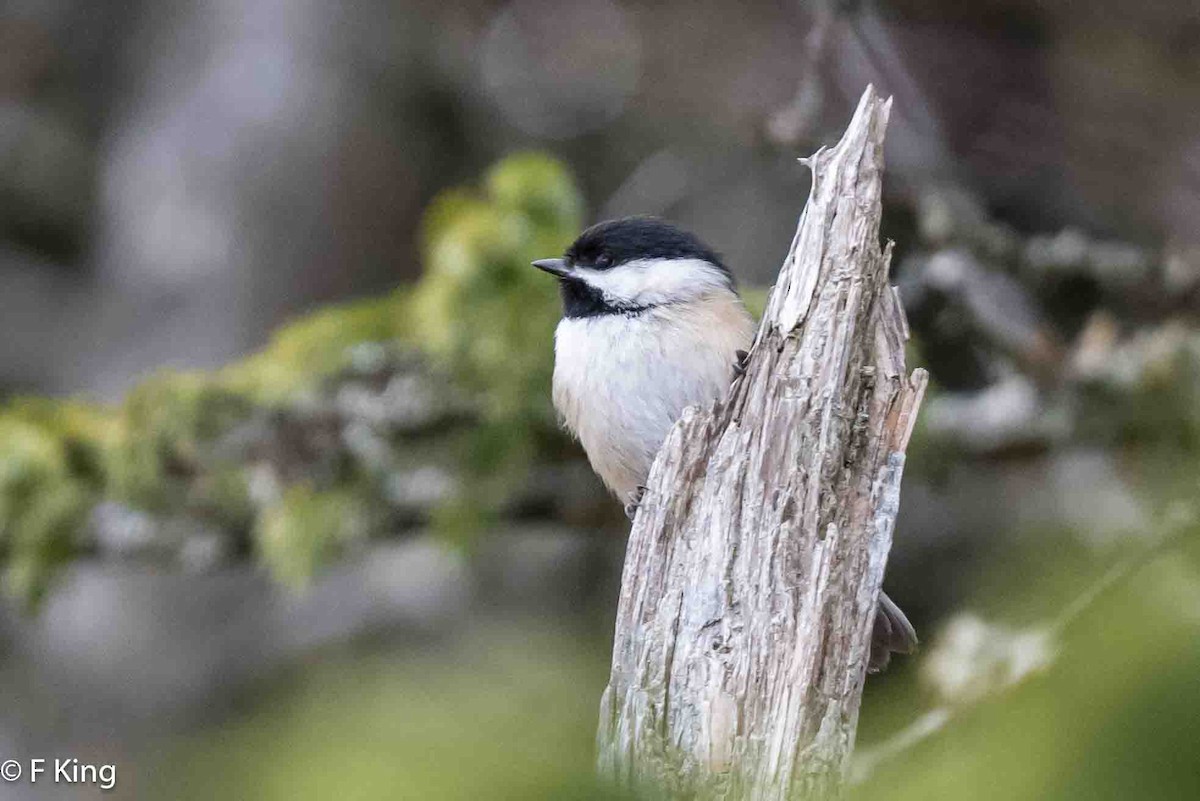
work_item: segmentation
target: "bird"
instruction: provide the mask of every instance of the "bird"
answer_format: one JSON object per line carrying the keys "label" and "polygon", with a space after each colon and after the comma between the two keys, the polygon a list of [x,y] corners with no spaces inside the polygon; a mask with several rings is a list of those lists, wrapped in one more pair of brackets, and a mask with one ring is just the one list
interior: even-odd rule
{"label": "bird", "polygon": [[[581,444],[592,467],[609,490],[625,504],[626,515],[633,519],[657,451],[686,407],[707,408],[724,399],[744,363],[754,337],[756,324],[739,296],[732,274],[716,252],[683,228],[656,217],[627,217],[598,223],[584,230],[561,257],[536,260],[531,264],[558,279],[563,315],[555,330],[552,401],[566,428]],[[873,628],[869,673],[885,669],[892,653],[913,653],[917,644],[915,630],[901,609],[881,590]]]}

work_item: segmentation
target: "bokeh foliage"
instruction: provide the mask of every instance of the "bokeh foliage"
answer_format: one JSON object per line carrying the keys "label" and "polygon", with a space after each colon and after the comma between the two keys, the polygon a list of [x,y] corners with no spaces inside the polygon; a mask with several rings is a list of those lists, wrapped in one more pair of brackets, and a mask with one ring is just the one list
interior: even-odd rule
{"label": "bokeh foliage", "polygon": [[[1200,735],[1200,647],[1200,528],[1193,517],[1166,547],[1153,549],[1145,561],[1087,604],[1070,624],[1057,631],[1046,618],[1063,608],[1065,588],[1096,581],[1097,565],[1052,555],[1055,547],[1050,541],[1024,545],[1022,585],[1042,601],[1037,617],[1013,612],[1022,601],[995,597],[995,586],[1014,584],[1011,564],[994,565],[987,583],[990,597],[976,599],[975,604],[989,604],[1006,620],[1026,618],[1028,632],[1047,632],[1047,663],[1013,686],[995,689],[954,709],[954,716],[938,733],[885,759],[850,795],[854,799],[1041,799],[1059,801],[1141,798],[1194,799],[1198,778],[1195,745]],[[929,704],[932,688],[884,688],[864,713],[875,719],[889,715],[889,707],[902,707],[913,718],[912,703]],[[965,675],[983,679],[983,667],[968,661],[957,667]]]}
{"label": "bokeh foliage", "polygon": [[[603,799],[615,796],[594,778],[592,758],[597,702],[607,677],[608,627],[549,627],[541,620],[536,626],[484,625],[454,634],[434,650],[399,646],[308,661],[268,688],[244,693],[237,715],[223,725],[169,742],[153,769],[150,797],[294,799],[406,797],[429,799]],[[1140,798],[1179,801],[1196,797],[1195,744],[1200,733],[1200,648],[1200,531],[1194,522],[1178,536],[1181,547],[1164,548],[1083,608],[1068,626],[1049,632],[1048,619],[1093,581],[1107,559],[1062,554],[1052,541],[1027,542],[1021,554],[991,567],[971,605],[1031,632],[1046,632],[1046,661],[1009,686],[990,686],[988,665],[966,660],[955,668],[980,690],[950,703],[952,717],[938,732],[891,753],[846,793],[849,799],[1100,801]],[[940,690],[917,677],[943,645],[944,632],[928,631],[919,657],[897,661],[887,673],[869,680],[861,720],[859,752],[864,754],[940,701]],[[1022,584],[1038,601],[1019,612],[993,589],[1011,582],[1017,564],[1024,565]]]}
{"label": "bokeh foliage", "polygon": [[467,633],[463,639],[433,652],[395,651],[316,662],[267,691],[267,697],[247,697],[248,709],[232,726],[170,743],[147,783],[148,797],[287,799],[492,799],[577,801],[627,798],[601,785],[592,772],[595,700],[604,687],[606,643],[592,633],[568,629],[504,627]]}
{"label": "bokeh foliage", "polygon": [[[444,441],[458,477],[458,490],[440,502],[432,517],[443,532],[460,540],[478,530],[521,478],[541,446],[554,447],[559,437],[549,403],[550,349],[558,309],[553,282],[529,267],[530,260],[562,251],[581,226],[582,200],[571,176],[561,164],[542,154],[509,156],[489,171],[481,188],[448,190],[431,205],[424,227],[424,278],[387,296],[320,310],[281,329],[262,351],[222,370],[211,372],[161,372],[142,381],[114,408],[72,400],[17,398],[0,407],[0,561],[6,593],[31,602],[40,597],[55,569],[96,543],[89,533],[88,515],[98,502],[110,501],[163,518],[187,517],[227,535],[237,548],[248,547],[286,584],[301,585],[349,543],[388,531],[393,511],[384,488],[392,460],[369,459],[342,442],[352,421],[329,411],[343,381],[386,378],[393,366],[419,364],[422,371],[446,377],[447,394],[432,403],[465,407],[465,422]],[[314,454],[276,470],[266,490],[254,491],[254,466],[272,459],[260,441],[282,440],[281,430],[335,428],[324,442],[334,454]],[[369,420],[370,434],[387,449],[403,445],[388,427]]]}
{"label": "bokeh foliage", "polygon": [[434,202],[425,219],[424,276],[413,293],[411,313],[419,343],[477,403],[478,423],[455,447],[473,490],[439,511],[439,525],[446,531],[461,536],[479,528],[512,485],[513,475],[522,475],[555,426],[550,399],[550,344],[559,314],[555,283],[530,267],[531,260],[564,251],[582,224],[582,199],[560,164],[534,153],[507,158],[487,174],[484,192],[451,191]]}
{"label": "bokeh foliage", "polygon": [[11,402],[0,417],[0,553],[4,562],[4,583],[9,594],[35,601],[45,589],[45,576],[57,566],[72,557],[79,544],[79,533],[88,511],[105,487],[107,455],[118,440],[111,411],[74,402],[58,402],[41,399],[21,399]]}

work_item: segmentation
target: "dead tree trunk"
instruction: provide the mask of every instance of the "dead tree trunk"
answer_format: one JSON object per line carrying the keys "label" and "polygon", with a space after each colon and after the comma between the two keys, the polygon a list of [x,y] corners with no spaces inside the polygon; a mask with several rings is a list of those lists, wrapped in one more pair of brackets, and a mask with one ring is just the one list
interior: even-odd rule
{"label": "dead tree trunk", "polygon": [[600,770],[621,784],[654,786],[676,797],[769,799],[821,797],[837,792],[853,745],[873,620],[898,507],[905,450],[927,379],[923,369],[907,376],[904,355],[907,327],[898,298],[887,281],[890,250],[879,247],[882,146],[890,105],[868,88],[841,143],[808,159],[813,175],[812,192],[771,297],[744,376],[737,380],[727,402],[710,411],[687,410],[660,451],[628,543],[609,684],[602,699],[598,740]]}

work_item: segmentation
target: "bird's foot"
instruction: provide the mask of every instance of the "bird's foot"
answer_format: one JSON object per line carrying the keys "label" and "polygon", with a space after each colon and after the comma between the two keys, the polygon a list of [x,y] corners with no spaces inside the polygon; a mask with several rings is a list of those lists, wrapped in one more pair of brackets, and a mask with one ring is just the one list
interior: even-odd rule
{"label": "bird's foot", "polygon": [[735,380],[742,377],[746,371],[749,359],[749,351],[739,349],[735,351],[736,359],[733,367]]}
{"label": "bird's foot", "polygon": [[624,507],[625,514],[630,521],[633,521],[646,491],[646,486],[637,486],[631,499]]}

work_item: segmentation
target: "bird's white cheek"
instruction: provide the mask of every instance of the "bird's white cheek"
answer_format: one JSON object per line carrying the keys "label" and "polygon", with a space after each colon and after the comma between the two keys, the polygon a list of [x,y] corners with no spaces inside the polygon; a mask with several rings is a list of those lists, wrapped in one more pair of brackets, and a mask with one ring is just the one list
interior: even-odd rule
{"label": "bird's white cheek", "polygon": [[701,259],[664,259],[638,259],[603,272],[582,267],[577,271],[582,280],[601,291],[612,302],[640,305],[653,305],[691,300],[719,288],[726,288],[728,280],[720,270],[710,263]]}

